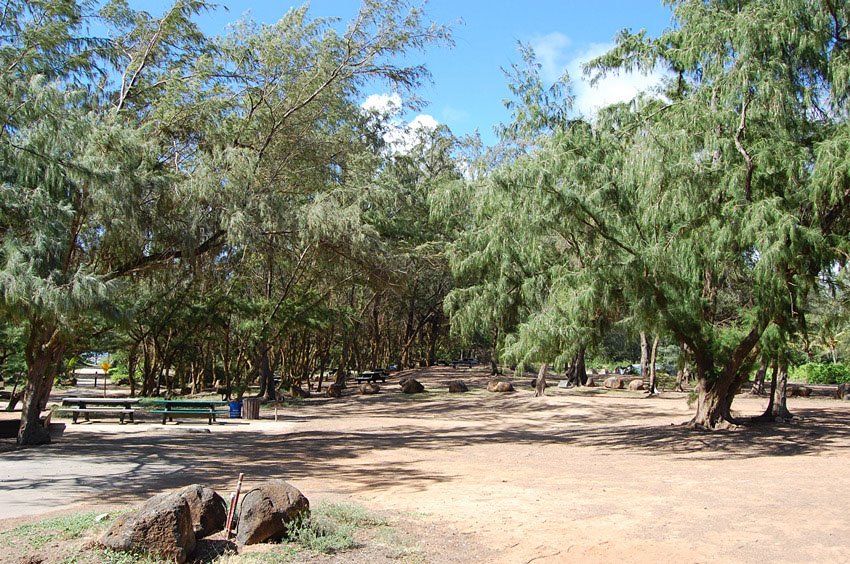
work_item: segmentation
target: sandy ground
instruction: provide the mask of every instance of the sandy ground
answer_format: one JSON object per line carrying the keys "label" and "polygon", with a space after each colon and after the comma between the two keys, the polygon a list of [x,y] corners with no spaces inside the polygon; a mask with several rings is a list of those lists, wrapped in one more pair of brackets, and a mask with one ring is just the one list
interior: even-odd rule
{"label": "sandy ground", "polygon": [[[850,462],[850,401],[791,398],[790,409],[802,418],[790,423],[711,433],[690,430],[679,426],[691,416],[684,394],[667,393],[649,400],[634,392],[586,393],[550,388],[547,397],[535,399],[526,380],[517,380],[514,394],[491,394],[480,388],[487,379],[483,370],[438,368],[418,374],[428,393],[404,397],[392,379],[378,396],[348,395],[340,399],[313,399],[283,408],[277,421],[264,409],[262,421],[207,426],[197,423],[163,426],[153,422],[122,426],[110,423],[70,424],[61,440],[42,448],[0,447],[0,529],[26,517],[82,504],[112,506],[132,503],[159,491],[198,482],[229,492],[239,472],[245,472],[247,485],[269,478],[283,478],[300,488],[309,499],[351,500],[376,511],[389,511],[422,523],[427,562],[450,562],[850,562],[850,539],[847,522],[850,501],[840,485]],[[741,414],[759,414],[766,400],[741,396],[734,404]],[[447,394],[443,383],[458,376],[474,385],[468,394]]]}

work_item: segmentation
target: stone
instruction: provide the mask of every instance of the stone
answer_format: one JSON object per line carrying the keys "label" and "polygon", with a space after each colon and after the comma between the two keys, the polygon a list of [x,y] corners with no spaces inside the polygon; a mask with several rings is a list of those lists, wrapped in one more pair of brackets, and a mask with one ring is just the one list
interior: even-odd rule
{"label": "stone", "polygon": [[786,397],[789,398],[796,397],[799,393],[799,388],[795,385],[787,385],[786,388]]}
{"label": "stone", "polygon": [[273,480],[249,491],[243,496],[239,511],[236,538],[237,543],[244,545],[256,544],[271,540],[280,540],[286,535],[288,526],[309,515],[309,501],[298,489],[282,480]]}
{"label": "stone", "polygon": [[412,378],[406,378],[400,382],[401,389],[403,393],[407,394],[411,394],[420,393],[424,392],[424,387],[421,383],[416,380]]}
{"label": "stone", "polygon": [[487,390],[491,392],[505,393],[506,392],[513,392],[514,389],[511,383],[506,381],[495,379],[493,379],[488,382],[487,386]]}
{"label": "stone", "polygon": [[836,397],[838,399],[847,399],[846,395],[850,394],[850,386],[846,383],[842,383],[837,386]]}
{"label": "stone", "polygon": [[192,519],[193,528],[197,539],[203,538],[220,531],[224,529],[226,524],[227,509],[225,500],[211,488],[198,484],[193,484],[180,490],[180,494],[188,503]]}
{"label": "stone", "polygon": [[359,385],[359,389],[360,393],[366,395],[371,395],[376,394],[380,392],[380,386],[373,382],[365,382]]}
{"label": "stone", "polygon": [[468,388],[464,381],[458,380],[454,380],[449,382],[448,383],[448,391],[451,393],[461,393],[468,392]]}
{"label": "stone", "polygon": [[799,386],[797,390],[799,396],[807,398],[811,396],[812,390],[812,389],[806,386]]}
{"label": "stone", "polygon": [[311,397],[311,393],[307,390],[304,389],[297,385],[292,385],[290,388],[290,396],[293,398],[301,398],[305,399]]}
{"label": "stone", "polygon": [[168,492],[155,496],[148,500],[135,510],[118,517],[115,522],[106,532],[100,541],[103,546],[120,551],[136,553],[144,552],[162,559],[182,563],[186,561],[195,547],[196,541],[189,504],[180,492]]}
{"label": "stone", "polygon": [[643,390],[644,388],[644,384],[642,379],[634,379],[630,381],[628,385],[628,389],[634,391]]}
{"label": "stone", "polygon": [[342,393],[342,386],[338,384],[334,383],[329,385],[326,392],[327,397],[333,398],[337,398],[341,397]]}
{"label": "stone", "polygon": [[586,383],[583,385],[586,387],[596,387],[597,385],[595,382],[593,377],[589,376],[588,377]]}
{"label": "stone", "polygon": [[605,388],[614,389],[621,389],[624,387],[624,383],[623,379],[617,376],[612,376],[604,380],[604,384],[603,384]]}

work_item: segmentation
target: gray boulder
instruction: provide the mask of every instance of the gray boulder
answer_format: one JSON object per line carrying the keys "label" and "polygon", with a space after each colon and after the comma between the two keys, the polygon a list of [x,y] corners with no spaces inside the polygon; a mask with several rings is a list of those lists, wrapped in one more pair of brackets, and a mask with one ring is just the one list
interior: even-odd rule
{"label": "gray boulder", "polygon": [[194,484],[183,488],[179,493],[188,503],[196,538],[200,539],[225,529],[227,509],[225,500],[212,489],[198,484]]}
{"label": "gray boulder", "polygon": [[101,538],[101,544],[115,550],[136,553],[145,552],[159,558],[180,563],[185,562],[195,547],[196,541],[190,506],[180,491],[160,494],[148,500],[134,511],[120,516]]}
{"label": "gray boulder", "polygon": [[448,383],[448,391],[451,393],[461,393],[468,392],[468,387],[463,381],[459,380],[454,380],[449,382]]}
{"label": "gray boulder", "polygon": [[507,392],[513,392],[514,389],[511,383],[506,381],[495,379],[493,379],[488,382],[487,386],[487,390],[491,392],[498,392],[502,393]]}
{"label": "gray boulder", "polygon": [[359,386],[359,390],[361,394],[368,395],[376,394],[380,392],[380,388],[379,385],[373,382],[364,382]]}
{"label": "gray boulder", "polygon": [[412,378],[407,378],[400,382],[401,387],[401,391],[406,394],[411,394],[420,393],[424,392],[424,387],[421,383],[416,380]]}
{"label": "gray boulder", "polygon": [[309,516],[309,501],[298,489],[281,480],[275,480],[249,491],[244,495],[239,511],[236,539],[240,545],[256,544],[269,540],[280,540],[286,535],[288,525]]}

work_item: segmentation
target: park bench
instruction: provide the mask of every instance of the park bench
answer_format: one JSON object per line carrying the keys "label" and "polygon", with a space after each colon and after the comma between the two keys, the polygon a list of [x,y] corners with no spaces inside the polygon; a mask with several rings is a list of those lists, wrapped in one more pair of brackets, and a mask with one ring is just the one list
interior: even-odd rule
{"label": "park bench", "polygon": [[85,421],[90,421],[90,415],[96,415],[101,416],[114,415],[118,416],[121,424],[125,422],[125,417],[129,419],[129,422],[134,423],[134,415],[136,410],[133,406],[139,403],[139,400],[135,398],[96,398],[75,397],[62,399],[62,406],[57,408],[57,411],[71,413],[73,423],[77,424],[80,414],[84,416]]}
{"label": "park bench", "polygon": [[228,413],[225,411],[220,411],[216,408],[223,405],[227,405],[227,401],[207,400],[155,400],[153,404],[157,409],[150,410],[149,413],[161,415],[163,425],[170,421],[174,422],[174,416],[189,417],[202,417],[207,419],[210,425],[217,421],[216,416]]}

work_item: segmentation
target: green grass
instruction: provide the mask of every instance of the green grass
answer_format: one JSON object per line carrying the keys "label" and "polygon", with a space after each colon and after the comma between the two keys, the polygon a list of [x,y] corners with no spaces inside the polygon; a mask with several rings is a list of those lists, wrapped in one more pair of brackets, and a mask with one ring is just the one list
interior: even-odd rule
{"label": "green grass", "polygon": [[82,513],[45,519],[37,522],[25,524],[0,533],[0,544],[4,545],[9,544],[23,545],[37,550],[54,541],[66,541],[80,538],[89,530],[101,524],[95,522],[96,512]]}
{"label": "green grass", "polygon": [[355,534],[358,528],[374,527],[386,524],[383,520],[374,516],[358,505],[339,503],[335,504],[325,503],[319,503],[312,509],[309,517],[291,528],[289,534],[292,541],[305,549],[314,553],[329,554],[346,550],[356,547]]}

